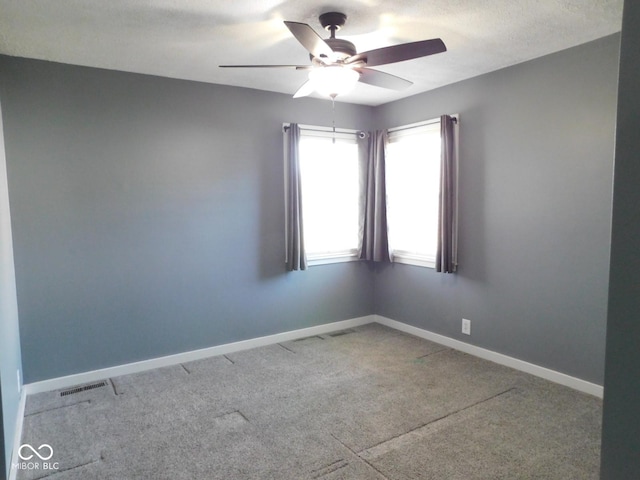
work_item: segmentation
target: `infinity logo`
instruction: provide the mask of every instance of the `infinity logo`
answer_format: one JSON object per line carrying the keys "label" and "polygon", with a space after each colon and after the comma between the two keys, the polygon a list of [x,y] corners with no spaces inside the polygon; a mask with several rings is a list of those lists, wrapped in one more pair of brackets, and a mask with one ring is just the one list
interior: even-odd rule
{"label": "infinity logo", "polygon": [[[21,460],[29,460],[33,458],[34,454],[39,458],[44,461],[49,460],[53,455],[53,450],[51,446],[47,444],[43,444],[39,446],[37,450],[33,448],[30,444],[24,444],[19,447],[18,454]],[[27,452],[27,456],[23,455],[23,450],[26,449],[31,450],[32,453]],[[46,451],[48,448],[48,455],[39,453],[44,449]]]}

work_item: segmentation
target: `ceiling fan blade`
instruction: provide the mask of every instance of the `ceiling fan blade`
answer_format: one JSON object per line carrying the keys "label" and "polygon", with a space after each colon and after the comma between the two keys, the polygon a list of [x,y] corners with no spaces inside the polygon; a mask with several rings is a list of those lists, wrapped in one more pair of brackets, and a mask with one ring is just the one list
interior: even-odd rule
{"label": "ceiling fan blade", "polygon": [[297,40],[315,57],[322,59],[327,59],[333,54],[333,50],[331,48],[308,24],[296,22],[284,21],[285,24]]}
{"label": "ceiling fan blade", "polygon": [[446,47],[442,40],[438,38],[428,40],[413,42],[387,47],[372,50],[354,55],[346,59],[345,63],[350,64],[359,61],[364,60],[367,66],[376,66],[399,62],[422,57],[439,53],[446,51]]}
{"label": "ceiling fan blade", "polygon": [[311,94],[315,90],[313,85],[311,81],[307,81],[299,88],[293,96],[293,98],[298,98],[307,96]]}
{"label": "ceiling fan blade", "polygon": [[379,87],[396,90],[402,90],[411,86],[414,82],[383,72],[367,68],[359,68],[355,70],[360,73],[359,81],[368,84]]}
{"label": "ceiling fan blade", "polygon": [[311,66],[299,65],[219,65],[219,68],[294,68],[299,70],[311,68]]}

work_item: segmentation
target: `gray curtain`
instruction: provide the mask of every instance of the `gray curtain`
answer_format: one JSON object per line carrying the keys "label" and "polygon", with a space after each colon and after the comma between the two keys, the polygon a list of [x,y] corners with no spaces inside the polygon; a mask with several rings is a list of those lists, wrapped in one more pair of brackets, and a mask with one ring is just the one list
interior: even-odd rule
{"label": "gray curtain", "polygon": [[455,119],[448,115],[441,115],[441,167],[438,232],[438,240],[436,258],[436,272],[453,273],[457,270],[457,186],[456,157],[454,137]]}
{"label": "gray curtain", "polygon": [[387,226],[386,194],[385,181],[385,147],[387,140],[387,130],[371,132],[366,138],[360,140],[362,184],[361,192],[364,192],[361,225],[361,240],[359,258],[377,262],[390,262]]}
{"label": "gray curtain", "polygon": [[299,159],[299,149],[300,129],[297,124],[292,123],[284,130],[285,176],[285,195],[286,211],[285,215],[286,231],[286,271],[303,270],[307,269],[307,261],[304,249],[304,243],[302,209],[302,195]]}

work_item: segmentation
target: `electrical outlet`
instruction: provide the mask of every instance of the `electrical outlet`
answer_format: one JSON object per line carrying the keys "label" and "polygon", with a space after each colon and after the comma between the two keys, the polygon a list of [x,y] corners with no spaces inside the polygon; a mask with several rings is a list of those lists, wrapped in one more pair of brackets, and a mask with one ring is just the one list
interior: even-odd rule
{"label": "electrical outlet", "polygon": [[467,335],[471,335],[471,321],[467,319],[462,319],[462,333]]}

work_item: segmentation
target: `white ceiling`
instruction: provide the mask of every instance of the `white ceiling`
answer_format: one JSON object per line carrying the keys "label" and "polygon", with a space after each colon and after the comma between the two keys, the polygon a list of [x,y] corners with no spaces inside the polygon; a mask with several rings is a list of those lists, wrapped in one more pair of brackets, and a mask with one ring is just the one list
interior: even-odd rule
{"label": "white ceiling", "polygon": [[306,79],[306,72],[280,69],[220,69],[219,64],[309,64],[309,54],[291,35],[281,20],[309,23],[323,38],[329,35],[318,24],[317,15],[329,11],[341,11],[348,16],[347,25],[336,35],[354,42],[360,51],[406,42],[441,37],[449,49],[445,53],[376,68],[413,81],[414,85],[402,93],[362,84],[339,100],[354,103],[377,105],[425,91],[590,41],[620,31],[623,0],[345,0],[338,1],[287,0],[0,0],[0,53],[59,62],[251,88],[293,94]]}

